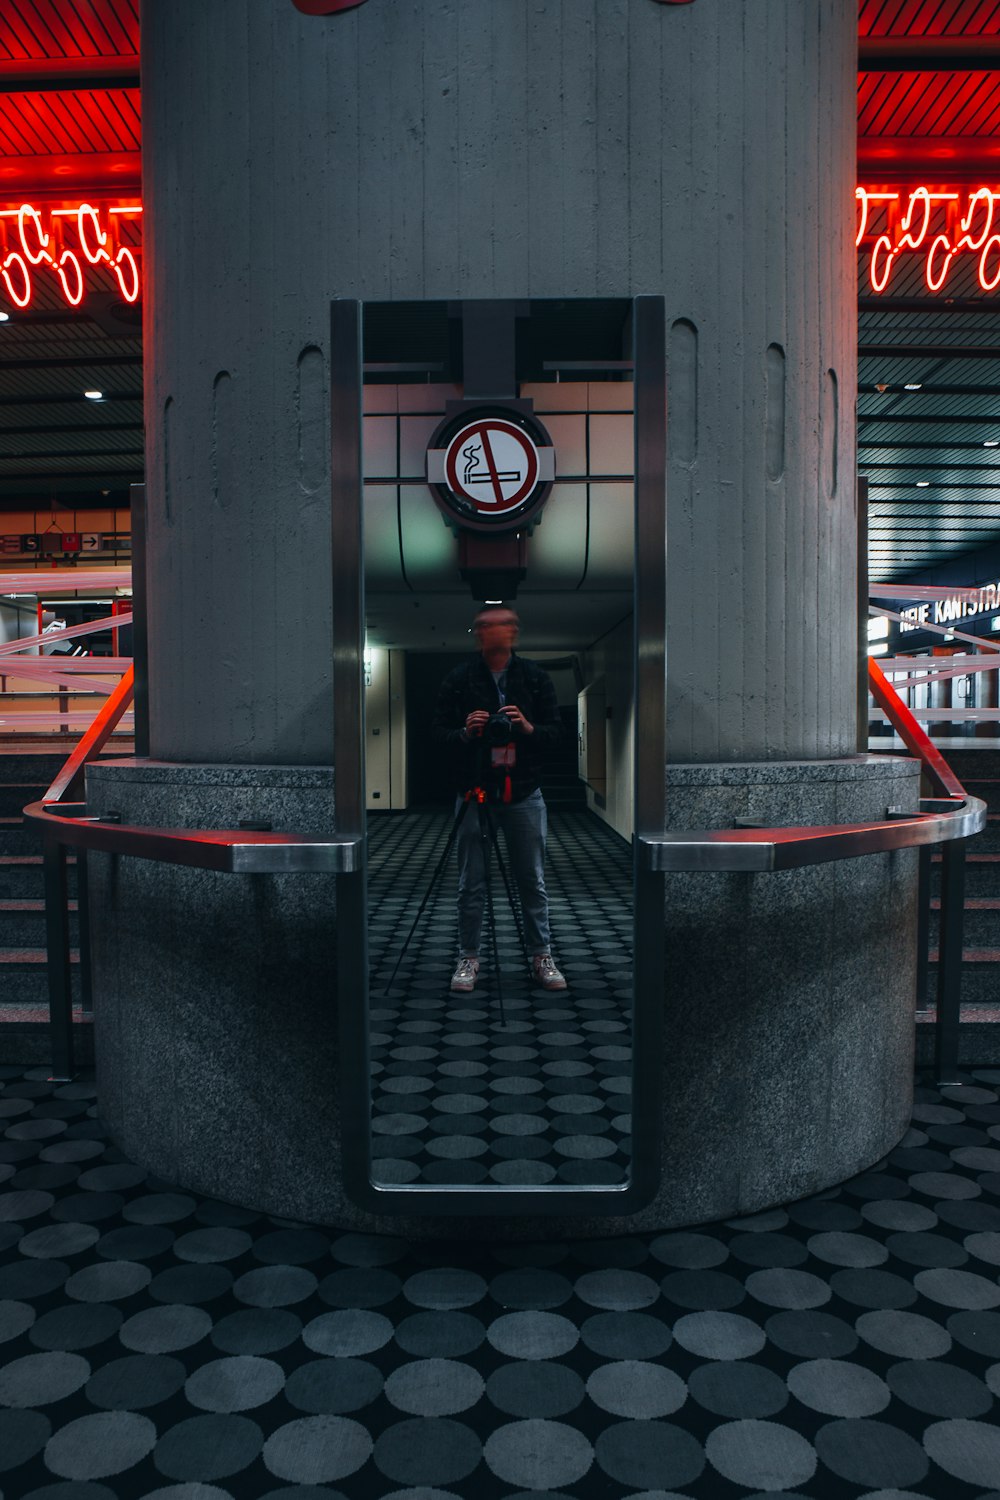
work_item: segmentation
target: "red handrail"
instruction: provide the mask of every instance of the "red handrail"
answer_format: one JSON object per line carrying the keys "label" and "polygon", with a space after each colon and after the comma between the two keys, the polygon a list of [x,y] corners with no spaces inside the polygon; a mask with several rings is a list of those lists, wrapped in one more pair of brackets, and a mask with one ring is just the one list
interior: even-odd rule
{"label": "red handrail", "polygon": [[91,724],[59,771],[42,800],[45,804],[68,800],[79,800],[82,794],[85,766],[97,756],[132,702],[134,687],[134,667],[131,663]]}
{"label": "red handrail", "polygon": [[964,787],[884,674],[874,658],[868,657],[869,688],[876,703],[885,713],[889,721],[913,755],[920,760],[935,786],[944,796],[962,798],[966,796]]}

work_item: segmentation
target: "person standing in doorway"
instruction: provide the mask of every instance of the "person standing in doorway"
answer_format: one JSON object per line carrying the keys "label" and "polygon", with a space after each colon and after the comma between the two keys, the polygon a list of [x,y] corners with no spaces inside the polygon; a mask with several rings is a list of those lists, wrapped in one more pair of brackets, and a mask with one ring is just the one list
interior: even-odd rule
{"label": "person standing in doorway", "polygon": [[[543,669],[514,653],[520,627],[517,612],[506,606],[490,606],[477,613],[472,626],[478,649],[474,656],[444,677],[431,726],[434,738],[452,752],[457,794],[456,817],[474,786],[485,791],[490,818],[503,830],[512,874],[520,899],[533,981],[545,990],[565,990],[568,984],[552,958],[547,894],[543,878],[548,814],[538,781],[543,758],[560,737],[561,727],[553,681]],[[486,871],[478,815],[470,806],[457,832],[459,958],[449,987],[456,993],[468,993],[476,987],[486,891]],[[509,740],[496,731],[500,715],[509,722]]]}

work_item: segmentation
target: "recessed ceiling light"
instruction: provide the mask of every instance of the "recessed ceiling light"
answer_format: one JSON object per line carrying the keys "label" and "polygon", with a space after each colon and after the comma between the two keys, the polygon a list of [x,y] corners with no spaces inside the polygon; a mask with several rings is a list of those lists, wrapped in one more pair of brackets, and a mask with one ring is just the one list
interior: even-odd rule
{"label": "recessed ceiling light", "polygon": [[104,399],[104,394],[101,390],[95,389],[85,390],[84,394],[85,398],[92,401],[100,401]]}
{"label": "recessed ceiling light", "polygon": [[9,314],[6,312],[0,311],[0,322],[4,322],[9,321]]}
{"label": "recessed ceiling light", "polygon": [[917,391],[922,389],[922,383],[914,382],[909,382],[904,385],[904,389],[908,391]]}
{"label": "recessed ceiling light", "polygon": [[916,481],[916,486],[921,488],[926,487],[930,487],[930,481]]}
{"label": "recessed ceiling light", "polygon": [[996,447],[1000,447],[1000,440],[986,440],[983,445],[984,447],[991,448]]}

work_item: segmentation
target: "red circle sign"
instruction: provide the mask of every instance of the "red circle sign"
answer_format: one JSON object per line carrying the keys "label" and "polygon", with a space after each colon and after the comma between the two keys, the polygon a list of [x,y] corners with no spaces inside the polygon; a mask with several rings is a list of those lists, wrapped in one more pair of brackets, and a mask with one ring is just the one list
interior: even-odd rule
{"label": "red circle sign", "polygon": [[502,418],[490,416],[471,423],[460,429],[450,441],[445,453],[444,470],[447,485],[454,495],[470,504],[486,518],[502,515],[517,508],[532,494],[538,484],[540,467],[538,451],[530,436],[519,426]]}

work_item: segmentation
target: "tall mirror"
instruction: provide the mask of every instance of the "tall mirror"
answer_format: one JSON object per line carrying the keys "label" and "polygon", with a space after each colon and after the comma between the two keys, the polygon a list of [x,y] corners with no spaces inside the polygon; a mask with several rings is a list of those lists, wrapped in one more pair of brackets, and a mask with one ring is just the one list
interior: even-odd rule
{"label": "tall mirror", "polygon": [[[372,1184],[383,1189],[571,1189],[628,1186],[632,1162],[633,966],[633,404],[630,303],[622,300],[491,304],[366,304],[364,317],[363,516],[365,571],[365,776],[368,831],[369,1043]],[[544,887],[537,878],[544,836]]]}

